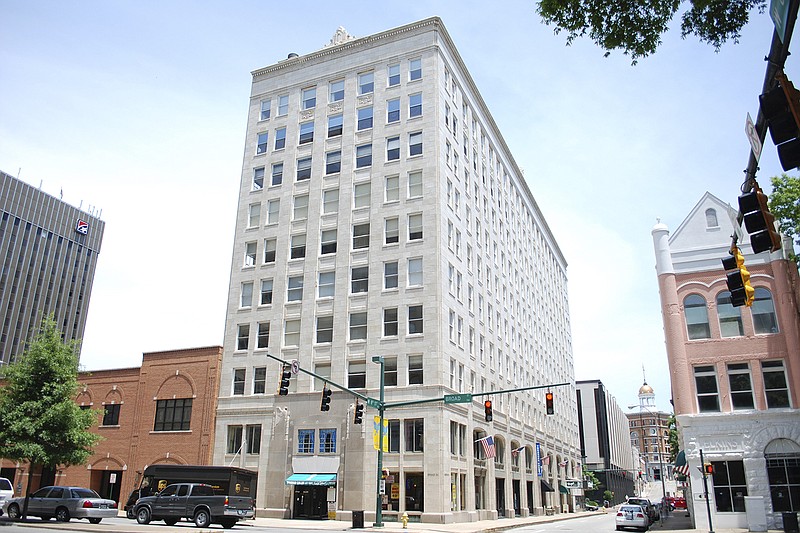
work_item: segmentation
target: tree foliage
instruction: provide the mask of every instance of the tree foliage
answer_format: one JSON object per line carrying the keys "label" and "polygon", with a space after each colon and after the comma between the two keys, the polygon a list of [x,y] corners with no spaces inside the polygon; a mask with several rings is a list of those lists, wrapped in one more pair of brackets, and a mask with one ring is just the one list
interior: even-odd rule
{"label": "tree foliage", "polygon": [[92,448],[101,438],[88,430],[99,421],[97,411],[83,410],[76,404],[78,363],[76,341],[64,342],[53,318],[49,317],[43,320],[41,331],[28,348],[15,362],[0,369],[0,377],[5,383],[0,389],[0,456],[12,460],[28,461],[32,465],[42,465],[50,467],[84,464],[92,454]]}
{"label": "tree foliage", "polygon": [[[769,198],[769,209],[779,223],[781,232],[791,238],[796,244],[800,244],[800,177],[784,174],[771,178],[772,192]],[[789,257],[800,265],[800,258],[793,250],[789,250]]]}
{"label": "tree foliage", "polygon": [[[546,24],[555,26],[555,33],[565,31],[568,45],[579,37],[588,36],[609,55],[612,51],[619,50],[630,56],[634,64],[640,59],[653,54],[662,42],[662,37],[681,6],[683,0],[538,0],[537,12]],[[688,0],[689,7],[681,16],[681,37],[696,35],[701,42],[709,43],[717,50],[728,41],[738,42],[741,30],[749,21],[750,14],[754,9],[763,14],[767,5],[767,0]]]}
{"label": "tree foliage", "polygon": [[675,415],[671,414],[668,419],[668,436],[669,458],[669,463],[675,463],[680,445],[679,445],[677,425]]}

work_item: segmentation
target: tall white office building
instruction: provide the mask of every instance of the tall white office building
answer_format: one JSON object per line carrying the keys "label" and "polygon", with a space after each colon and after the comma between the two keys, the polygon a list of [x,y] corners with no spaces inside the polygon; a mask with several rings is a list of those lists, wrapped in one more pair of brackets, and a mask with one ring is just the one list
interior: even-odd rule
{"label": "tall white office building", "polygon": [[[564,480],[581,477],[567,285],[566,263],[522,175],[441,20],[432,18],[362,38],[353,38],[341,27],[323,49],[254,70],[235,234],[215,443],[215,462],[258,470],[257,509],[262,516],[351,518],[352,510],[366,510],[366,520],[375,519],[380,478],[383,520],[393,520],[406,511],[413,521],[450,522],[569,511],[575,500]],[[375,408],[367,407],[362,425],[354,423],[355,396],[334,387],[329,410],[321,411],[322,383],[304,370],[378,400],[382,368],[385,388],[387,445],[381,474],[373,438]],[[282,364],[266,355],[297,362],[300,370],[291,376],[288,395],[277,395]],[[553,388],[555,415],[545,415],[545,389],[495,394],[477,394],[563,383]],[[476,394],[464,403],[443,403],[443,395]],[[486,422],[484,400],[492,399],[493,421]],[[425,399],[436,400],[397,408],[390,404]]]}

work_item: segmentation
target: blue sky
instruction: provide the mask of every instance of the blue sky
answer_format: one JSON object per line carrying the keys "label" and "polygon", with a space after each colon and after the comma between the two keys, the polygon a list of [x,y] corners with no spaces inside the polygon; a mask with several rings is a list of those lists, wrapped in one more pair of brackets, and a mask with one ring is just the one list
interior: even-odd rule
{"label": "blue sky", "polygon": [[[661,409],[669,409],[669,380],[650,231],[659,218],[674,231],[706,190],[735,205],[750,149],[743,129],[747,113],[756,116],[772,31],[769,15],[754,14],[739,43],[726,45],[719,53],[693,38],[681,39],[676,24],[656,54],[634,66],[620,52],[607,57],[586,38],[569,45],[538,19],[533,1],[483,2],[468,0],[389,4],[377,10],[369,4],[346,1],[310,4],[258,1],[104,1],[4,0],[0,5],[3,35],[0,57],[0,169],[76,205],[101,209],[106,228],[85,332],[82,363],[88,370],[138,366],[143,352],[221,344],[252,70],[283,60],[291,52],[306,54],[326,45],[339,25],[358,38],[435,15],[441,17],[521,169],[569,264],[568,271],[576,378],[602,380],[623,407],[636,403],[644,365]],[[763,187],[781,170],[773,146],[767,139],[758,174]],[[790,57],[786,74],[798,82],[797,67]]]}

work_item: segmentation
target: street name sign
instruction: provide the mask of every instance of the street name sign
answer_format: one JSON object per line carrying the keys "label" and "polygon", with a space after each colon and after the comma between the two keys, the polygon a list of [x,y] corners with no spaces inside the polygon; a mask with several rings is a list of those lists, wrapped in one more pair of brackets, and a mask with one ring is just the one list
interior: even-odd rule
{"label": "street name sign", "polygon": [[465,403],[470,403],[472,399],[472,394],[450,394],[448,395],[444,395],[444,404]]}

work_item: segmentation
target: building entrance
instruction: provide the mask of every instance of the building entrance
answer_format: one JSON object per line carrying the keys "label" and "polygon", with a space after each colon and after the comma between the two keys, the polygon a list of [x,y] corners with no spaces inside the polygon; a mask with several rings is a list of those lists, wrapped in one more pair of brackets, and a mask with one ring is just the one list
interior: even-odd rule
{"label": "building entrance", "polygon": [[294,485],[294,499],[293,518],[298,519],[327,519],[327,493],[328,487],[324,486],[302,485]]}

